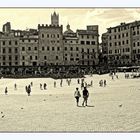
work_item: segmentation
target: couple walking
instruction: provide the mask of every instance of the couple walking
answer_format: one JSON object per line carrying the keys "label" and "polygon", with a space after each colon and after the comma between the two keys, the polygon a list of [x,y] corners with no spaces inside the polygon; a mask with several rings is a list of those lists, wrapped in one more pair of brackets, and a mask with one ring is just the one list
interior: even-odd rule
{"label": "couple walking", "polygon": [[[87,106],[87,102],[89,95],[89,93],[87,89],[85,88],[87,87],[84,87],[83,94],[83,101],[82,105],[83,107],[85,103],[85,106]],[[80,92],[77,87],[76,90],[74,94],[74,95],[76,99],[77,106],[79,106],[79,99],[81,96]]]}

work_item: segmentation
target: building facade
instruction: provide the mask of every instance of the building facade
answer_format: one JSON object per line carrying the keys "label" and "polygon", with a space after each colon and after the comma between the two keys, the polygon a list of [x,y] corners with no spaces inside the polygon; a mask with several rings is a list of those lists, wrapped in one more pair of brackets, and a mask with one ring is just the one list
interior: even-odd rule
{"label": "building facade", "polygon": [[98,64],[98,57],[99,45],[99,41],[98,26],[96,25],[91,26],[87,26],[87,29],[85,30],[78,30],[74,33],[70,28],[70,25],[67,25],[67,31],[64,32],[64,39],[63,39],[65,51],[64,49],[64,53],[65,52],[64,56],[64,60],[65,64],[78,65],[90,65],[94,66]]}
{"label": "building facade", "polygon": [[140,21],[134,21],[136,22],[126,23],[121,23],[120,25],[113,27],[108,28],[106,34],[105,32],[102,36],[102,48],[104,56],[107,56],[108,60],[108,64],[111,65],[119,66],[124,65],[139,65],[140,63],[140,55],[139,57],[140,49],[139,45],[140,41]]}
{"label": "building facade", "polygon": [[98,26],[99,25],[93,25],[89,26],[88,25],[86,30],[78,30],[77,28],[76,32],[74,32],[70,29],[70,25],[68,24],[65,32],[63,32],[63,26],[59,24],[59,15],[54,12],[51,16],[51,24],[49,25],[46,24],[38,25],[38,29],[19,30],[15,30],[11,29],[11,25],[8,21],[5,25],[4,23],[2,31],[0,34],[0,65],[3,66],[38,66],[59,65],[87,65],[94,66],[98,64],[99,39]]}

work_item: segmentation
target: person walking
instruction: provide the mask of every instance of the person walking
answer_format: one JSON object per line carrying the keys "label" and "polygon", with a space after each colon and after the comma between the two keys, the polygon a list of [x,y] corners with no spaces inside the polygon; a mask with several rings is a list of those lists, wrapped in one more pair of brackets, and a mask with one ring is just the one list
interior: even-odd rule
{"label": "person walking", "polygon": [[27,89],[28,96],[30,96],[31,90],[31,86],[29,85]]}
{"label": "person walking", "polygon": [[80,84],[80,80],[78,78],[77,83]]}
{"label": "person walking", "polygon": [[28,89],[28,86],[25,86],[25,90],[27,93]]}
{"label": "person walking", "polygon": [[85,102],[85,106],[87,106],[87,102],[89,95],[89,93],[86,87],[84,87],[83,94],[83,101],[82,105],[83,107]]}
{"label": "person walking", "polygon": [[8,90],[6,86],[5,91],[5,95],[8,95]]}
{"label": "person walking", "polygon": [[80,92],[77,87],[76,90],[74,94],[74,96],[76,99],[77,106],[79,106],[79,99],[81,96]]}

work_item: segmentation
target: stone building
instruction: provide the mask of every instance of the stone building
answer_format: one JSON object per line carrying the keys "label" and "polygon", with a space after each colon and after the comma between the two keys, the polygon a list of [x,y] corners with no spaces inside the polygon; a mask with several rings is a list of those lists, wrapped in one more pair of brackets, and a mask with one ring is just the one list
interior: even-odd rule
{"label": "stone building", "polygon": [[58,15],[54,12],[52,16],[51,14],[51,24],[49,25],[38,25],[39,47],[38,54],[39,52],[39,64],[40,66],[49,65],[63,65],[63,25],[59,26],[59,15]]}
{"label": "stone building", "polygon": [[105,64],[109,63],[108,62],[108,33],[104,33],[104,35],[103,33],[101,39],[102,41],[101,46],[102,54],[102,58],[103,58],[102,62]]}
{"label": "stone building", "polygon": [[63,37],[64,51],[64,65],[77,65],[81,64],[79,63],[81,58],[80,57],[79,50],[80,52],[79,44],[79,40],[76,33],[75,33],[70,29],[70,25],[68,23],[67,28],[66,32],[65,30]]}
{"label": "stone building", "polygon": [[132,38],[131,39],[132,43],[131,41],[132,49],[132,53],[131,51],[132,57],[131,55],[132,59],[132,64],[135,65],[140,65],[140,21],[137,21],[133,23],[131,27],[131,32]]}
{"label": "stone building", "polygon": [[77,28],[76,32],[74,32],[70,29],[70,25],[68,23],[66,31],[63,34],[63,26],[59,24],[59,15],[54,12],[51,16],[51,24],[49,25],[46,24],[38,25],[38,29],[16,30],[11,29],[11,25],[8,21],[5,25],[4,23],[2,31],[0,34],[0,62],[1,66],[37,66],[60,65],[85,65],[94,66],[98,64],[99,39],[98,26],[99,25],[93,25],[89,26],[88,25],[86,30],[78,30]]}
{"label": "stone building", "polygon": [[19,38],[15,37],[12,33],[4,34],[6,33],[1,33],[0,38],[0,54],[1,52],[0,59],[0,65],[3,66],[18,66],[20,62],[19,59],[20,55],[19,57]]}
{"label": "stone building", "polygon": [[38,66],[39,62],[38,61],[38,56],[39,58],[38,53],[39,48],[38,41],[38,35],[33,35],[31,36],[25,36],[20,38],[19,46],[20,56],[20,66]]}
{"label": "stone building", "polygon": [[85,30],[77,30],[75,34],[70,28],[70,25],[67,25],[67,29],[64,33],[64,52],[64,60],[65,64],[72,65],[92,65],[94,66],[98,64],[98,60],[99,42],[98,26],[95,25],[91,26],[87,26],[87,29]]}
{"label": "stone building", "polygon": [[[103,52],[105,55],[107,51],[108,53],[107,52],[108,59],[108,64],[117,66],[122,65],[135,65],[139,64],[139,52],[140,54],[139,43],[140,42],[139,40],[140,36],[139,31],[140,33],[139,27],[140,21],[134,21],[136,22],[126,23],[121,23],[120,25],[113,27],[108,28],[106,33],[102,35],[102,41],[104,52]],[[105,35],[107,35],[106,38],[108,38],[104,40]],[[107,46],[106,48],[106,45],[104,43],[106,40]]]}
{"label": "stone building", "polygon": [[79,46],[80,52],[79,50],[81,57],[81,59],[80,64],[83,65],[92,65],[94,66],[98,64],[98,60],[99,46],[99,40],[98,25],[93,25],[91,26],[87,26],[87,29],[85,30],[77,30],[77,35],[79,39],[80,48]]}

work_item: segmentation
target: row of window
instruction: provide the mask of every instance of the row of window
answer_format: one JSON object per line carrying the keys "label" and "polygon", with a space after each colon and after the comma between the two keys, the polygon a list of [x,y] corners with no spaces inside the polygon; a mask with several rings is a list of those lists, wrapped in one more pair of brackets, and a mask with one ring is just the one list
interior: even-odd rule
{"label": "row of window", "polygon": [[[73,54],[71,52],[70,56],[73,57]],[[76,54],[77,57],[79,57],[79,54]],[[65,54],[65,56],[68,56],[68,54]]]}
{"label": "row of window", "polygon": [[70,40],[72,41],[65,40],[65,44],[66,43],[70,44],[68,43],[74,43],[78,44],[79,43],[78,40],[74,41]]}
{"label": "row of window", "polygon": [[114,64],[114,60],[116,60],[120,61],[120,57],[122,59],[127,59],[128,60],[129,59],[129,55],[122,55],[121,57],[117,56],[109,56],[109,60],[113,62]]}
{"label": "row of window", "polygon": [[81,41],[80,44],[83,45],[95,45],[95,41]]}
{"label": "row of window", "polygon": [[134,30],[133,35],[139,35],[140,33],[138,30],[137,32],[135,31]]}
{"label": "row of window", "polygon": [[109,34],[110,33],[114,32],[118,32],[129,29],[129,26],[120,26],[122,27],[118,27],[113,29],[108,29]]}
{"label": "row of window", "polygon": [[14,63],[11,62],[7,63],[3,62],[2,65],[5,66],[6,64],[6,67],[8,63],[9,66],[15,65],[16,67],[18,64],[18,62],[14,62]]}
{"label": "row of window", "polygon": [[[45,47],[43,45],[42,47],[42,51],[45,51]],[[47,47],[47,51],[50,51],[50,47],[48,45]],[[52,47],[51,50],[54,51],[55,51],[56,48],[54,47]],[[60,51],[60,47],[57,47],[57,52],[58,51]]]}
{"label": "row of window", "polygon": [[133,52],[134,54],[139,53],[140,53],[140,49],[136,50],[133,50]]}
{"label": "row of window", "polygon": [[18,41],[2,41],[2,45],[18,45]]}
{"label": "row of window", "polygon": [[[130,48],[123,48],[122,50],[123,54],[125,52],[130,52]],[[121,51],[120,49],[115,49],[115,53],[117,54],[122,52]],[[112,54],[112,50],[109,50],[109,54]]]}
{"label": "row of window", "polygon": [[2,60],[7,60],[5,59],[10,60],[18,60],[18,56],[2,56]]}
{"label": "row of window", "polygon": [[42,39],[43,38],[47,38],[45,37],[50,38],[59,38],[61,36],[58,34],[41,34]]}
{"label": "row of window", "polygon": [[138,29],[140,29],[140,26],[139,26],[132,27],[133,30]]}
{"label": "row of window", "polygon": [[[123,47],[122,51],[125,52],[130,52],[130,48],[126,48],[124,49]],[[139,53],[140,53],[140,49],[136,50],[133,50],[133,52],[134,54]],[[116,54],[121,52],[120,51],[119,49],[117,50],[116,48],[115,52]],[[112,54],[112,50],[109,50],[109,54]]]}
{"label": "row of window", "polygon": [[82,40],[83,39],[86,38],[87,39],[91,38],[94,39],[94,35],[81,35]]}
{"label": "row of window", "polygon": [[115,39],[120,39],[126,37],[128,37],[129,34],[127,33],[124,33],[116,35],[112,36],[109,36],[109,38],[110,40]]}
{"label": "row of window", "polygon": [[[32,47],[28,47],[28,51],[35,50],[33,51],[37,51],[38,50],[37,47],[34,47],[34,49]],[[22,51],[25,51],[25,47],[22,47]]]}
{"label": "row of window", "polygon": [[[70,58],[70,61],[79,61],[79,58],[75,58],[74,60],[74,58]],[[65,57],[65,61],[69,60],[67,59],[69,58]]]}
{"label": "row of window", "polygon": [[134,42],[133,45],[133,47],[140,46],[140,42]]}
{"label": "row of window", "polygon": [[[11,48],[5,49],[7,48],[2,48],[2,53],[12,53],[13,51],[12,52],[13,49]],[[14,54],[15,53],[18,53],[18,48],[14,48]]]}
{"label": "row of window", "polygon": [[[38,56],[34,56],[34,59],[33,56],[28,57],[31,59],[29,60],[34,60],[32,59],[37,60],[38,58]],[[22,60],[25,60],[25,56],[22,56]],[[44,60],[47,60],[47,56],[44,56]],[[60,57],[56,56],[56,60],[60,59],[58,58]]]}
{"label": "row of window", "polygon": [[[41,50],[44,51],[47,49],[47,51],[50,51],[50,47],[48,45],[47,48],[43,46],[42,46]],[[51,47],[51,50],[54,51],[55,51],[56,48],[58,52],[59,51],[62,49],[60,47],[54,48],[56,47]],[[72,47],[70,47],[70,51],[79,51],[79,47],[76,47],[75,49]],[[82,47],[81,52],[85,52],[90,53],[90,51],[91,49],[87,49],[87,51],[85,51],[84,47],[83,49]],[[28,51],[31,51],[33,48],[29,47],[28,46]],[[25,51],[25,47],[22,47],[22,51]],[[68,47],[65,47],[65,51],[68,51]],[[37,50],[37,47],[34,47],[34,51],[35,50]],[[94,49],[92,49],[92,51],[94,54]],[[5,49],[4,47],[3,49]]]}
{"label": "row of window", "polygon": [[[85,53],[84,52],[90,53],[91,51],[91,49],[86,48],[88,49],[85,50],[84,48],[81,48],[81,52]],[[75,51],[79,51],[79,48],[77,47],[76,46],[75,50],[74,49],[73,47],[70,47],[70,51],[73,51],[77,50]],[[69,50],[67,49],[69,48],[65,47],[65,51]],[[93,54],[95,51],[93,48],[92,51]]]}
{"label": "row of window", "polygon": [[[95,45],[96,44],[95,41],[80,41],[80,43],[80,44],[85,45]],[[70,44],[76,43],[77,45],[79,42],[77,41],[65,41],[65,43]]]}
{"label": "row of window", "polygon": [[129,40],[124,41],[124,40],[121,42],[122,41],[116,42],[115,41],[113,45],[113,43],[109,43],[109,45],[110,47],[114,45],[114,46],[118,46],[122,45],[129,44]]}
{"label": "row of window", "polygon": [[29,43],[32,42],[30,43],[37,42],[39,41],[36,39],[22,39],[22,42],[27,42]]}
{"label": "row of window", "polygon": [[[114,32],[118,32],[129,29],[129,25],[127,26],[123,26],[112,29],[108,29],[109,34],[110,33]],[[140,28],[140,26],[134,26],[136,27],[132,27],[133,32],[135,30],[139,30]]]}
{"label": "row of window", "polygon": [[[33,56],[30,56],[30,60],[33,60]],[[37,56],[34,57],[36,61],[38,58]],[[25,60],[25,58],[26,57],[22,56],[22,59]]]}

